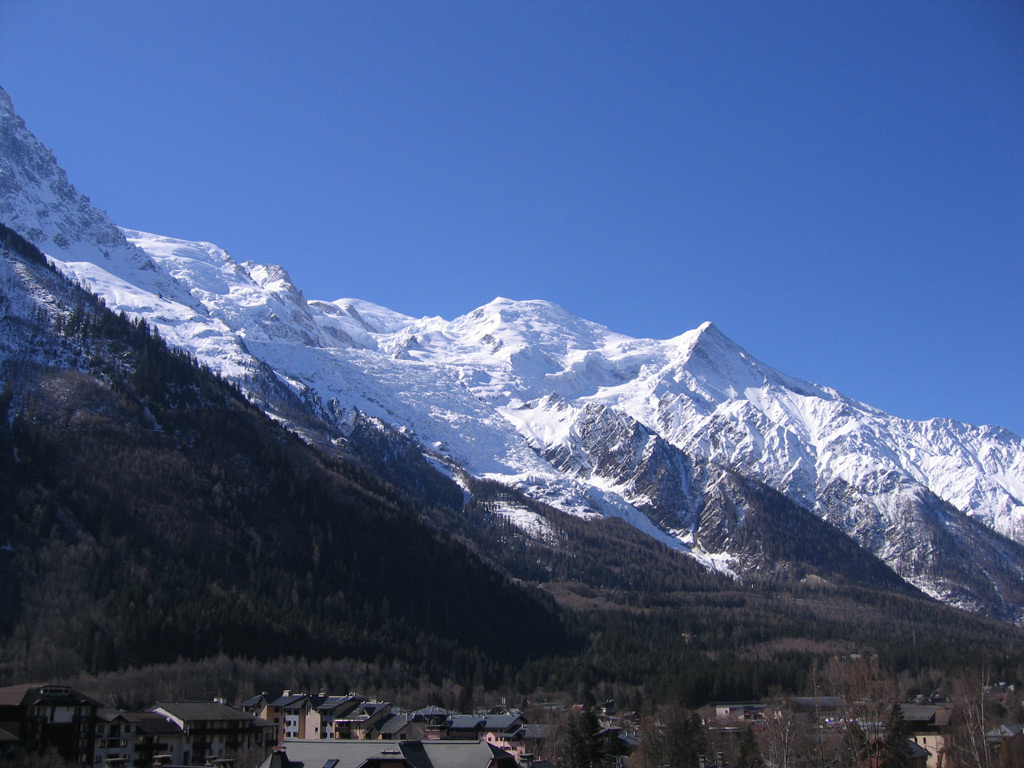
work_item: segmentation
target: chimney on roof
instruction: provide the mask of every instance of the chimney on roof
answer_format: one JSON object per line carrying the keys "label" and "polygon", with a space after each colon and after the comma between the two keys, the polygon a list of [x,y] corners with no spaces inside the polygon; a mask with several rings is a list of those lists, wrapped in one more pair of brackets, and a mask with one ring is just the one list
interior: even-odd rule
{"label": "chimney on roof", "polygon": [[286,689],[282,692],[282,696],[286,697],[291,695],[291,691],[290,689]]}

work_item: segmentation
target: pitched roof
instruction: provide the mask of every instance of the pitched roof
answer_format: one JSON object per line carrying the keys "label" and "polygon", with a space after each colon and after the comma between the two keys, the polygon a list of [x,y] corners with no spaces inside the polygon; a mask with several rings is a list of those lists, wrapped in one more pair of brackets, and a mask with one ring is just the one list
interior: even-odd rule
{"label": "pitched roof", "polygon": [[361,696],[349,694],[342,696],[327,696],[314,707],[321,712],[327,712],[343,708],[347,711],[354,709],[365,700]]}
{"label": "pitched roof", "polygon": [[927,725],[944,726],[948,725],[952,714],[952,708],[945,705],[932,705],[900,704],[901,709],[904,720],[912,725]]}
{"label": "pitched roof", "polygon": [[414,714],[421,715],[424,717],[431,718],[446,717],[455,713],[451,711],[434,705],[430,705],[414,712]]}
{"label": "pitched roof", "polygon": [[1011,738],[1024,732],[1024,724],[1018,723],[1004,724],[992,729],[987,732],[986,736],[991,739],[994,738],[1001,740]]}
{"label": "pitched roof", "polygon": [[127,722],[134,723],[138,721],[134,715],[112,707],[102,707],[97,710],[97,718],[106,722],[112,722],[117,719],[121,719]]}
{"label": "pitched roof", "polygon": [[474,730],[482,726],[484,722],[484,718],[474,715],[457,714],[449,716],[447,722],[450,728],[457,730]]}
{"label": "pitched roof", "polygon": [[907,757],[912,759],[917,758],[928,758],[930,755],[928,751],[909,739],[905,740],[904,749],[904,753]]}
{"label": "pitched roof", "polygon": [[41,685],[33,684],[23,684],[0,689],[0,706],[29,706],[41,704],[100,706],[98,702],[66,685],[52,684]]}
{"label": "pitched roof", "polygon": [[357,708],[340,716],[336,716],[336,721],[357,723],[365,721],[371,718],[378,713],[391,707],[390,702],[370,701],[361,701]]}
{"label": "pitched roof", "polygon": [[[280,752],[286,756],[288,768],[359,768],[365,764],[377,762],[404,762],[412,768],[486,768],[496,759],[503,761],[511,768],[515,768],[514,758],[506,752],[481,741],[441,740],[426,741],[320,740],[294,740],[286,739]],[[271,768],[273,755],[260,768]]]}
{"label": "pitched roof", "polygon": [[493,732],[507,732],[515,729],[515,727],[523,722],[522,714],[504,714],[502,715],[488,715],[485,719],[483,727],[486,731]]}
{"label": "pitched roof", "polygon": [[158,735],[181,734],[183,733],[182,729],[172,720],[168,719],[165,715],[155,712],[142,712],[140,713],[131,713],[138,723],[137,728],[139,735]]}
{"label": "pitched roof", "polygon": [[253,715],[217,702],[159,702],[148,710],[152,712],[161,710],[184,722],[238,720],[253,721]]}
{"label": "pitched roof", "polygon": [[397,713],[388,718],[380,727],[380,733],[385,736],[397,734],[411,722],[415,719],[415,716],[407,713]]}
{"label": "pitched roof", "polygon": [[29,689],[40,687],[38,684],[22,684],[0,688],[0,706],[15,706],[20,705]]}
{"label": "pitched roof", "polygon": [[274,707],[285,707],[294,706],[303,700],[309,698],[307,694],[296,694],[292,695],[283,695],[268,703],[268,705]]}

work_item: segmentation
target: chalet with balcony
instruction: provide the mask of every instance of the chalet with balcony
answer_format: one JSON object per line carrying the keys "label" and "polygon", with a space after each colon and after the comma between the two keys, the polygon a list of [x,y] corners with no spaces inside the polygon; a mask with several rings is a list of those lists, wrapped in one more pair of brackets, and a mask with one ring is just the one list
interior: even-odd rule
{"label": "chalet with balcony", "polygon": [[185,735],[185,748],[182,758],[182,765],[201,765],[232,757],[241,752],[269,749],[277,742],[277,729],[274,724],[220,702],[161,702],[147,710],[166,717],[180,727]]}
{"label": "chalet with balcony", "polygon": [[17,737],[22,747],[31,751],[40,751],[54,746],[66,761],[88,765],[93,765],[98,702],[64,685],[19,685],[0,689],[0,728]]}
{"label": "chalet with balcony", "polygon": [[104,707],[97,710],[93,765],[97,768],[130,768],[135,765],[135,748],[138,722],[134,716],[113,708]]}

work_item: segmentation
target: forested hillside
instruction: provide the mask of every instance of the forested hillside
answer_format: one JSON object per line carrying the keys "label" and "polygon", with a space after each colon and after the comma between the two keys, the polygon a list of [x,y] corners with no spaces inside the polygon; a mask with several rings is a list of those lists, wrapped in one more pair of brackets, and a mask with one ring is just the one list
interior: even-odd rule
{"label": "forested hillside", "polygon": [[43,266],[41,256],[7,230],[0,332],[5,341],[0,452],[0,587],[5,608],[0,619],[4,679],[23,679],[225,653],[266,658],[286,655],[407,661],[491,677],[528,656],[567,650],[568,639],[548,601],[511,584],[441,532],[358,466],[326,457],[267,419],[234,389],[158,339],[142,324],[114,314]]}

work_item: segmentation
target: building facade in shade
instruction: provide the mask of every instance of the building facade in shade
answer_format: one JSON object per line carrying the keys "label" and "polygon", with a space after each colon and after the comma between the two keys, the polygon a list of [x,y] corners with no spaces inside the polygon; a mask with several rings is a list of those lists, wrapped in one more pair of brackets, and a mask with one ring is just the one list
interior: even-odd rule
{"label": "building facade in shade", "polygon": [[364,740],[286,740],[259,768],[518,768],[512,755],[483,741],[453,740],[399,741]]}
{"label": "building facade in shade", "polygon": [[177,723],[165,715],[154,712],[140,712],[132,715],[136,722],[135,759],[134,766],[138,768],[149,768],[162,765],[184,765],[184,755],[186,751],[186,740],[185,733]]}
{"label": "building facade in shade", "polygon": [[99,703],[65,685],[22,685],[0,689],[0,728],[16,736],[22,748],[32,751],[41,751],[51,747],[56,748],[63,758],[70,762],[88,765],[93,765]]}
{"label": "building facade in shade", "polygon": [[97,711],[93,761],[94,768],[130,768],[136,765],[135,752],[137,729],[137,719],[133,715],[113,708],[103,707]]}
{"label": "building facade in shade", "polygon": [[220,702],[160,702],[148,711],[163,715],[180,727],[185,736],[185,747],[181,763],[187,765],[203,765],[209,762],[230,758],[243,752],[265,749],[277,743],[277,729],[273,724]]}

